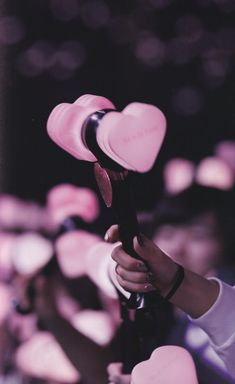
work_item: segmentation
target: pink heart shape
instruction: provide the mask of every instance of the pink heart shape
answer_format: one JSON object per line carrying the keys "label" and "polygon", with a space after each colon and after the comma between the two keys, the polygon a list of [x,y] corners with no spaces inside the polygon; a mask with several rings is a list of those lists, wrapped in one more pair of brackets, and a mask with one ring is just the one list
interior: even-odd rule
{"label": "pink heart shape", "polygon": [[72,278],[78,277],[86,274],[87,268],[86,259],[89,252],[92,247],[96,243],[100,242],[100,238],[96,235],[91,234],[85,231],[79,230],[75,230],[64,234],[58,238],[55,244],[55,248],[58,262],[63,274],[67,277]]}
{"label": "pink heart shape", "polygon": [[125,108],[122,112],[111,112],[104,116],[97,131],[97,140],[102,150],[115,161],[127,169],[139,172],[146,172],[150,170],[154,163],[161,147],[166,131],[166,121],[162,112],[156,107],[152,105],[137,103],[132,103]]}
{"label": "pink heart shape", "polygon": [[12,247],[11,252],[12,263],[15,269],[20,275],[31,276],[37,273],[41,269],[49,262],[53,255],[53,247],[52,242],[37,233],[33,232],[29,232],[27,233],[21,234],[15,237]]}
{"label": "pink heart shape", "polygon": [[100,290],[107,296],[111,299],[117,299],[118,297],[115,289],[113,284],[110,279],[109,274],[109,268],[111,261],[111,255],[112,251],[116,245],[107,243],[102,241],[98,243],[93,245],[90,249],[87,255],[86,260],[86,271],[89,277]]}
{"label": "pink heart shape", "polygon": [[91,189],[85,188],[77,187],[71,184],[61,184],[54,187],[48,192],[47,197],[47,206],[53,221],[58,225],[62,223],[65,219],[71,216],[77,216],[82,218],[86,222],[92,222],[98,217],[99,213],[99,206],[98,199],[96,195]]}
{"label": "pink heart shape", "polygon": [[96,158],[85,145],[83,141],[83,134],[82,130],[83,124],[87,117],[97,111],[97,110],[115,108],[109,100],[103,97],[92,95],[84,95],[77,99],[73,104],[65,103],[60,104],[53,109],[48,119],[47,126],[48,134],[54,142],[66,151],[75,157],[81,160],[85,160],[93,162],[97,160]]}
{"label": "pink heart shape", "polygon": [[99,345],[104,346],[108,344],[112,340],[114,333],[116,329],[111,317],[106,311],[102,310],[97,310],[87,309],[79,312],[71,319],[73,326],[80,332],[92,340]]}
{"label": "pink heart shape", "polygon": [[131,384],[151,384],[155,383],[162,384],[174,384],[178,380],[182,384],[198,384],[194,363],[192,358],[188,351],[181,347],[175,346],[163,346],[155,349],[151,356],[149,360],[140,363],[135,366],[132,372],[131,378],[132,376]]}
{"label": "pink heart shape", "polygon": [[54,380],[60,383],[76,383],[80,378],[80,373],[76,370],[67,357],[54,337],[48,332],[37,332],[26,342],[20,345],[16,352],[16,363],[20,370],[31,376],[47,380]]}

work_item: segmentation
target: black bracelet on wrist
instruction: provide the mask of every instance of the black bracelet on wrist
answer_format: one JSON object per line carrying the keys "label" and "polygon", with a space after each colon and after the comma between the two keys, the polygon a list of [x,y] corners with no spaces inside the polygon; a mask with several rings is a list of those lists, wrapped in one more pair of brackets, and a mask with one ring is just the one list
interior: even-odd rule
{"label": "black bracelet on wrist", "polygon": [[183,281],[184,277],[184,268],[180,265],[178,265],[178,269],[175,276],[174,282],[172,287],[168,293],[164,298],[166,300],[168,300],[172,298],[172,297],[176,292],[178,288],[179,288]]}

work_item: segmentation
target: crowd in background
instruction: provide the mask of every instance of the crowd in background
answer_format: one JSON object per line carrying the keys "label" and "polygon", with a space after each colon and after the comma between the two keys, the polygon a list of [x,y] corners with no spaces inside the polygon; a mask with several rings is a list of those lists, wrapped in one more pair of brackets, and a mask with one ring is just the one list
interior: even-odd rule
{"label": "crowd in background", "polygon": [[[0,384],[104,384],[107,380],[107,368],[111,372],[110,363],[122,361],[119,349],[120,313],[117,293],[108,275],[113,246],[103,241],[104,232],[111,213],[107,215],[94,191],[96,187],[91,167],[68,156],[51,142],[46,133],[46,122],[50,111],[57,103],[70,102],[87,93],[102,95],[111,99],[119,111],[130,102],[138,101],[158,106],[166,114],[168,129],[162,150],[151,172],[146,175],[134,175],[132,179],[142,231],[180,264],[207,277],[216,276],[235,286],[235,207],[234,203],[235,153],[234,130],[234,72],[235,4],[233,0],[138,0],[134,2],[102,0],[2,0],[0,7],[0,120],[1,124],[0,161]],[[183,346],[189,350],[195,361],[200,384],[224,384],[233,382],[224,369],[223,365],[210,347],[206,335],[197,327],[192,325],[187,316],[163,300],[156,308],[154,321],[150,325],[146,345],[149,353],[160,345],[174,344]]]}
{"label": "crowd in background", "polygon": [[[98,233],[96,224],[100,211],[98,199],[95,193],[90,189],[62,182],[48,191],[45,206],[23,200],[15,196],[0,195],[0,384],[18,384],[35,383],[61,384],[70,383],[104,383],[107,368],[110,363],[121,360],[118,341],[121,320],[117,293],[108,273],[113,245],[105,243]],[[223,141],[216,146],[213,154],[196,164],[186,159],[179,158],[171,159],[163,168],[164,192],[151,211],[138,214],[142,231],[178,263],[193,271],[206,277],[217,276],[231,285],[235,285],[235,246],[234,233],[235,229],[234,198],[235,162],[235,142]],[[227,374],[220,359],[210,347],[206,334],[196,326],[192,326],[187,316],[164,301],[160,312],[156,310],[156,318],[150,330],[149,355],[157,346],[170,344],[183,346],[190,351],[196,363],[200,383],[233,383]]]}

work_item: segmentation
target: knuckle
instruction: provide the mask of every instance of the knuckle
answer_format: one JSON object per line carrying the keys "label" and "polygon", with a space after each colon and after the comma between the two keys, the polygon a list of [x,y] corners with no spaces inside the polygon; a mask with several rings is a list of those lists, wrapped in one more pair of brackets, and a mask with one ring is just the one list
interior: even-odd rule
{"label": "knuckle", "polygon": [[123,279],[125,278],[125,274],[123,272],[122,267],[121,269],[120,265],[117,265],[116,269],[116,273]]}
{"label": "knuckle", "polygon": [[128,265],[129,269],[130,269],[134,271],[138,271],[138,262],[135,261],[137,260],[130,260],[128,264],[130,265]]}

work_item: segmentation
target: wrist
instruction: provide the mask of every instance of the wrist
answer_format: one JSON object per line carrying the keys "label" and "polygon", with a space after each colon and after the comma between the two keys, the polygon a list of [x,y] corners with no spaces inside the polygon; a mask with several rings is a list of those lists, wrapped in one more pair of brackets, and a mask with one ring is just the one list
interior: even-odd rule
{"label": "wrist", "polygon": [[215,281],[207,279],[192,272],[188,270],[185,270],[185,276],[182,284],[177,291],[170,301],[175,305],[191,316],[193,318],[197,318],[201,316],[208,311],[211,306],[213,305],[217,298],[219,293],[219,284]]}
{"label": "wrist", "polygon": [[178,265],[178,269],[176,273],[170,289],[166,295],[164,297],[165,300],[170,300],[175,294],[183,282],[184,278],[184,268],[180,265]]}

